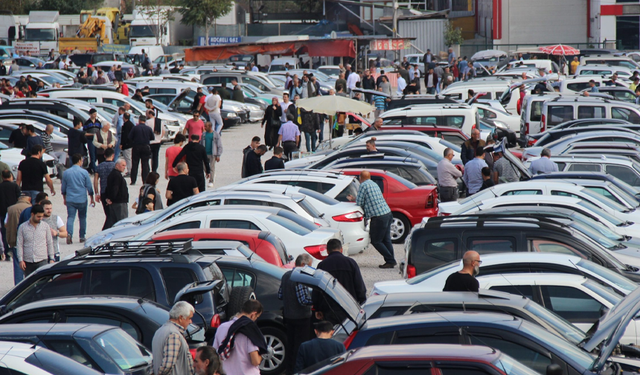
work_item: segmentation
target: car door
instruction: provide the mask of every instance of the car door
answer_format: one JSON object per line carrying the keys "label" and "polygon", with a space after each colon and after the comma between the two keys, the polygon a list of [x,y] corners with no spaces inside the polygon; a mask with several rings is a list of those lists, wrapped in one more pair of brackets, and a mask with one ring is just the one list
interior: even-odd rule
{"label": "car door", "polygon": [[636,187],[640,187],[640,177],[635,169],[625,165],[606,164],[605,167],[606,173],[618,178],[623,181],[632,186]]}
{"label": "car door", "polygon": [[607,307],[591,295],[573,286],[553,285],[544,285],[540,287],[543,306],[559,315],[586,332],[601,316]]}

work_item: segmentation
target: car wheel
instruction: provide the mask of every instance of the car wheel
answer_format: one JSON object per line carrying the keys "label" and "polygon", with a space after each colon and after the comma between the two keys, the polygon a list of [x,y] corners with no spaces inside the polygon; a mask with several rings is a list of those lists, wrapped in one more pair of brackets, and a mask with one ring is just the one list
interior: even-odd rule
{"label": "car wheel", "polygon": [[391,234],[391,239],[393,243],[403,243],[411,228],[409,220],[402,214],[394,212],[390,230]]}
{"label": "car wheel", "polygon": [[247,300],[252,299],[256,300],[256,296],[253,288],[246,286],[241,287],[234,287],[230,293],[229,302],[227,308],[227,316],[231,317],[240,312],[242,306]]}
{"label": "car wheel", "polygon": [[267,345],[268,353],[262,357],[263,359],[259,367],[262,375],[275,375],[283,373],[285,369],[286,363],[285,361],[286,357],[285,351],[286,337],[285,333],[280,329],[273,327],[262,327],[261,330],[265,338]]}

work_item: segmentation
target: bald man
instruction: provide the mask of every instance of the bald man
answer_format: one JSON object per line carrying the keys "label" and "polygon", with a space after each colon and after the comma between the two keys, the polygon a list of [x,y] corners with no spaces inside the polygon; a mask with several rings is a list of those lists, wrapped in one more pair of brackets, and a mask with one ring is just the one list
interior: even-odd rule
{"label": "bald man", "polygon": [[447,279],[443,291],[453,291],[464,292],[469,291],[474,292],[478,292],[479,288],[479,284],[475,276],[477,276],[479,272],[479,268],[481,263],[479,252],[473,251],[467,251],[463,256],[463,269],[452,274]]}

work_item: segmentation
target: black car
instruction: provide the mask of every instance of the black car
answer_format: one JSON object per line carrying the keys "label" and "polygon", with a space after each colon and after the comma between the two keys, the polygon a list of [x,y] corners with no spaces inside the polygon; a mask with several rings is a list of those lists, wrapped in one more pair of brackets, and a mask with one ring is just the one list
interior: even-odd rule
{"label": "black car", "polygon": [[466,250],[474,250],[482,254],[505,252],[539,252],[570,253],[589,260],[625,276],[636,282],[640,280],[640,275],[634,267],[623,264],[611,255],[606,249],[577,230],[553,220],[542,217],[502,217],[498,214],[492,215],[480,215],[433,217],[423,227],[413,230],[405,244],[408,257],[408,265],[415,267],[416,275],[460,258]]}
{"label": "black car", "polygon": [[[189,242],[177,248],[170,242],[149,244],[141,243],[114,242],[92,248],[86,248],[79,251],[75,257],[40,268],[6,294],[0,300],[0,312],[4,313],[14,310],[20,306],[30,302],[59,297],[90,295],[131,296],[154,301],[168,308],[181,298],[194,303],[197,312],[202,315],[206,323],[216,320],[224,321],[240,309],[244,301],[236,295],[247,296],[253,292],[241,287],[230,289],[223,273],[215,263],[218,257],[204,255],[192,249]],[[206,289],[197,283],[207,283]],[[191,290],[182,290],[189,285]]]}
{"label": "black car", "polygon": [[[3,324],[29,323],[25,328],[34,323],[72,323],[103,324],[121,328],[138,342],[151,350],[153,336],[159,327],[169,320],[169,309],[156,303],[141,298],[123,297],[89,296],[69,296],[42,300],[25,304],[0,317],[0,332],[3,332]],[[194,316],[192,325],[188,328],[188,340],[191,347],[195,347],[205,344],[205,330],[197,325],[200,317]],[[62,292],[74,292],[68,286],[61,287]],[[207,328],[218,328],[209,326],[209,321]]]}
{"label": "black car", "polygon": [[42,324],[7,324],[1,326],[0,340],[26,343],[43,347],[70,358],[92,369],[109,374],[146,375],[152,371],[152,354],[120,328],[99,324],[70,324],[44,323]]}
{"label": "black car", "polygon": [[44,124],[51,124],[58,128],[63,134],[67,134],[69,129],[73,128],[73,122],[66,118],[42,111],[25,109],[4,109],[0,106],[0,120],[9,119],[21,119],[37,121]]}
{"label": "black car", "polygon": [[0,107],[0,111],[8,109],[13,110],[23,109],[25,110],[34,109],[47,112],[60,117],[71,119],[80,119],[84,124],[89,118],[89,114],[78,109],[64,100],[47,99],[39,98],[31,98],[27,99],[18,99],[10,101],[4,101]]}
{"label": "black car", "polygon": [[[178,95],[168,94],[155,94],[147,95],[145,98],[156,100],[168,106],[173,111],[186,114],[192,114],[192,110],[193,98],[188,95],[190,89],[187,89]],[[220,110],[224,125],[224,128],[234,126],[241,122],[241,116],[234,111],[223,109],[221,108]],[[203,120],[210,121],[205,115],[201,115]]]}

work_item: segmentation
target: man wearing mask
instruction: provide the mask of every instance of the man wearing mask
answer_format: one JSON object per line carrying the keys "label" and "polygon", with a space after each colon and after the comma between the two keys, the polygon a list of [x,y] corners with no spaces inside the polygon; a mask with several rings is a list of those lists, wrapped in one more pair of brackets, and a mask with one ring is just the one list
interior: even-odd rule
{"label": "man wearing mask", "polygon": [[479,273],[479,268],[482,262],[480,259],[480,255],[475,251],[467,251],[463,256],[463,269],[452,274],[447,279],[443,291],[474,292],[478,292],[479,288],[479,284],[476,277]]}

